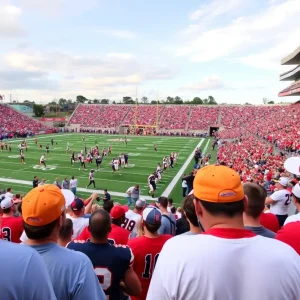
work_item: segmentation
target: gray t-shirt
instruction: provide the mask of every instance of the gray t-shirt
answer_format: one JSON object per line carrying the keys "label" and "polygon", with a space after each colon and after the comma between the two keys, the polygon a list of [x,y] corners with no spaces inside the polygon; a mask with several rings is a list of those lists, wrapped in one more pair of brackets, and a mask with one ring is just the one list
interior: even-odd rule
{"label": "gray t-shirt", "polygon": [[158,231],[158,232],[160,235],[165,234],[169,234],[174,236],[175,235],[176,227],[176,220],[175,216],[171,213],[167,215],[164,214],[162,215],[161,226]]}
{"label": "gray t-shirt", "polygon": [[276,234],[272,231],[262,226],[256,227],[249,226],[245,226],[245,229],[248,230],[249,230],[258,235],[259,235],[270,238],[274,238]]}
{"label": "gray t-shirt", "polygon": [[62,300],[73,299],[71,300],[93,299],[102,300],[106,299],[105,295],[102,289],[98,279],[94,271],[93,266],[89,258],[85,254],[64,248],[54,243],[48,243],[50,244],[30,246],[40,254],[44,261],[48,270],[55,294],[58,300]]}

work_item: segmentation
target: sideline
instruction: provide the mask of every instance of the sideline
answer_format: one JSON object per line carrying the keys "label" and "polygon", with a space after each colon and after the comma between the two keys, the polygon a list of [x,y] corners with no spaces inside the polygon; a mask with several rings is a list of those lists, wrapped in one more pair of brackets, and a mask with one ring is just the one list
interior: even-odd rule
{"label": "sideline", "polygon": [[[32,186],[32,181],[19,180],[15,179],[4,178],[0,178],[0,182],[3,182],[20,184]],[[104,192],[103,190],[94,189],[78,188],[77,187],[77,191],[81,192],[90,193],[92,194],[94,192],[101,194],[105,193]],[[127,194],[126,193],[114,192],[110,192],[112,191],[108,192],[113,196],[124,197],[124,201],[127,196]],[[141,195],[141,199],[142,198],[146,200],[156,200],[156,199],[149,196],[145,196]]]}
{"label": "sideline", "polygon": [[[168,197],[172,191],[179,180],[182,176],[184,172],[192,160],[194,156],[194,149],[186,161],[182,166],[178,172],[167,187],[165,191],[163,192],[161,196]],[[195,148],[196,150],[196,147],[201,147],[201,146],[205,140],[206,139],[202,139]],[[209,143],[209,140],[208,141]]]}

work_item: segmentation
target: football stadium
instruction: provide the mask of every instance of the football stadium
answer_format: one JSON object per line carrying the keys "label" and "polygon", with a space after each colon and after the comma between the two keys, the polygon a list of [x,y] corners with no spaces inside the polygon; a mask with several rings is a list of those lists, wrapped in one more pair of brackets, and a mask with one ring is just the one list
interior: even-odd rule
{"label": "football stadium", "polygon": [[[188,41],[171,59],[170,47],[163,46],[160,53],[150,53],[143,49],[148,64],[139,64],[133,54],[117,52],[118,47],[127,50],[134,44],[138,52],[142,39],[141,33],[125,30],[96,28],[88,22],[81,29],[82,16],[92,21],[95,12],[116,13],[115,25],[122,20],[119,10],[125,15],[132,4],[87,3],[88,9],[79,3],[45,4],[46,25],[50,19],[62,22],[59,29],[53,24],[53,43],[58,43],[57,48],[43,57],[43,34],[35,30],[44,27],[35,10],[45,13],[36,3],[0,4],[0,10],[5,12],[0,21],[0,39],[22,37],[22,43],[11,45],[13,52],[4,56],[0,84],[0,134],[0,251],[2,276],[0,280],[0,299],[7,300],[83,300],[197,300],[300,300],[300,128],[300,47],[282,51],[282,45],[295,45],[293,33],[285,35],[283,11],[296,17],[300,10],[299,2],[294,0],[272,1],[261,8],[260,15],[278,20],[266,26],[250,14],[242,15],[227,27],[215,29],[222,17],[235,16],[240,7],[236,1],[215,1],[201,3],[197,10],[189,3],[172,8],[160,4],[159,8],[182,21],[176,9],[187,14],[191,24],[175,38]],[[99,34],[109,45],[109,55],[85,57],[81,43],[75,56],[59,50],[73,39],[62,40],[71,25],[83,41],[97,41],[91,38],[91,32]],[[248,86],[249,97],[268,91],[260,83],[271,78],[269,69],[289,68],[275,79],[281,84],[290,81],[284,89],[272,86],[278,100],[263,98],[262,102],[230,103],[225,95],[235,96]],[[224,62],[228,81],[223,81],[217,76],[209,76],[202,82],[174,88],[170,82],[180,85],[180,78],[193,78],[190,62],[221,73]],[[245,36],[260,43],[256,30],[266,34],[266,41],[286,40],[262,54],[255,54]],[[173,78],[178,70],[167,65],[174,57],[181,62],[190,54],[189,61],[184,64],[191,75]],[[25,37],[32,32],[40,38],[40,50],[31,53],[31,42]],[[244,53],[243,44],[249,45],[248,57],[226,56],[229,52]],[[160,61],[162,53],[166,54],[162,70],[154,69],[154,62]],[[216,96],[190,97],[207,90],[216,92]],[[147,94],[143,91],[148,81],[158,86]],[[258,84],[243,86],[238,79],[244,77]],[[152,25],[147,31],[147,39],[158,34]],[[185,96],[172,97],[163,92],[169,90]],[[223,54],[219,42],[217,47],[215,36],[221,41],[225,35]],[[249,78],[243,72],[246,64],[253,73]],[[270,40],[270,29],[281,32]],[[152,3],[147,6],[148,13],[159,6]],[[104,76],[102,81],[97,76],[99,70]],[[21,30],[20,24],[24,21],[28,25]],[[75,27],[74,15],[80,20]],[[133,7],[139,12],[141,3]],[[26,100],[30,92],[34,100]],[[160,23],[160,13],[154,10]],[[56,70],[47,74],[47,68]],[[260,63],[263,69],[255,70]],[[114,39],[122,39],[121,45]],[[25,19],[18,17],[24,12]],[[9,72],[4,63],[10,66]]]}

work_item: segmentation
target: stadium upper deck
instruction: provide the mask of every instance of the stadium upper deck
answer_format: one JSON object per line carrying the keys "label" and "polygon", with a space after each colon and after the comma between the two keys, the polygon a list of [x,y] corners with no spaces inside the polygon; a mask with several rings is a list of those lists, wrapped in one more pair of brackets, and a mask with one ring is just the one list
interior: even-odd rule
{"label": "stadium upper deck", "polygon": [[291,70],[290,70],[280,75],[280,80],[283,81],[294,81],[294,83],[289,86],[279,93],[280,98],[281,97],[288,96],[296,96],[300,95],[300,45],[293,53],[282,59],[281,64],[284,65],[298,65]]}

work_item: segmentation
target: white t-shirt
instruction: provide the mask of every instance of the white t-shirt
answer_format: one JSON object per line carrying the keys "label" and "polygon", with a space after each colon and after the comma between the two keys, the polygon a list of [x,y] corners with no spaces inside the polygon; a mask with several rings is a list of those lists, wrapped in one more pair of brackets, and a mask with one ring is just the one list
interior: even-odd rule
{"label": "white t-shirt", "polygon": [[73,232],[72,239],[74,239],[78,237],[81,233],[85,227],[89,225],[89,220],[88,218],[78,217],[80,218],[75,218],[71,216],[69,218],[72,220],[73,224]]}
{"label": "white t-shirt", "polygon": [[288,213],[288,209],[291,202],[291,194],[288,190],[284,189],[283,190],[279,190],[273,193],[270,197],[273,201],[277,201],[276,202],[275,204],[271,204],[270,208],[270,212],[276,215],[287,215]]}
{"label": "white t-shirt", "polygon": [[142,217],[138,214],[132,211],[133,210],[128,210],[125,214],[125,222],[124,222],[122,227],[126,229],[131,232],[130,237],[131,238],[136,237],[137,235],[137,227]]}
{"label": "white t-shirt", "polygon": [[289,216],[284,223],[284,225],[285,225],[292,222],[300,221],[300,213],[297,213],[299,214]]}
{"label": "white t-shirt", "polygon": [[45,158],[43,154],[40,159],[40,163],[45,161]]}
{"label": "white t-shirt", "polygon": [[[163,299],[182,300],[196,299],[207,300],[251,300],[255,299],[272,300],[283,300],[300,299],[300,259],[298,254],[289,246],[277,240],[259,236],[240,238],[222,238],[207,234],[198,235],[180,235],[169,240],[165,243],[157,261],[146,299],[151,300]],[[273,280],[265,280],[270,277]]]}
{"label": "white t-shirt", "polygon": [[5,193],[5,198],[13,198],[14,195],[12,193],[8,192]]}
{"label": "white t-shirt", "polygon": [[78,180],[76,179],[71,179],[70,182],[70,188],[72,188],[77,187],[78,183]]}

